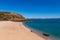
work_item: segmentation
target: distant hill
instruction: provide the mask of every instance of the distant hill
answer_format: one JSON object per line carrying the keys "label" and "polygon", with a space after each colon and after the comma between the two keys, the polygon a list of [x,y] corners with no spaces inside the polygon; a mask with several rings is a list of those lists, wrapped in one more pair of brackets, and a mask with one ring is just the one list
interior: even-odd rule
{"label": "distant hill", "polygon": [[14,13],[8,12],[0,12],[0,21],[15,21],[19,20],[20,21],[24,21],[28,19],[25,19],[22,15]]}

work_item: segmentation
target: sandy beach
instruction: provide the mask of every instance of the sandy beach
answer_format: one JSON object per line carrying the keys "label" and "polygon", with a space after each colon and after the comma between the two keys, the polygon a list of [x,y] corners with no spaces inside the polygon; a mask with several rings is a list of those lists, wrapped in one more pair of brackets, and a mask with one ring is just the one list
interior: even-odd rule
{"label": "sandy beach", "polygon": [[31,30],[25,27],[22,22],[18,22],[6,21],[1,21],[0,24],[0,40],[46,40],[46,39],[40,36],[39,36],[33,32],[31,32]]}

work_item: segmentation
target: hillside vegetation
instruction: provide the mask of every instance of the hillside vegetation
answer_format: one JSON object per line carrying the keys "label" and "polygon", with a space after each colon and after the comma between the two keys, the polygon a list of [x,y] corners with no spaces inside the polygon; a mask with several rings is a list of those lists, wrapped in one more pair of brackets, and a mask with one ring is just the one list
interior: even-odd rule
{"label": "hillside vegetation", "polygon": [[5,21],[3,20],[8,21],[16,21],[17,20],[22,21],[27,20],[21,15],[9,12],[0,12],[0,21]]}

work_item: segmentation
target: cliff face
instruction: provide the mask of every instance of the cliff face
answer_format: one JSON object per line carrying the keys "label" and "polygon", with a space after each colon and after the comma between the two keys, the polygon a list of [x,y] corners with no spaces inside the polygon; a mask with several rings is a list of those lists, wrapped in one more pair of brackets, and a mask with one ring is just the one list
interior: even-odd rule
{"label": "cliff face", "polygon": [[10,21],[8,20],[14,21],[12,20],[16,21],[17,20],[22,21],[27,20],[21,15],[9,12],[0,12],[0,21]]}

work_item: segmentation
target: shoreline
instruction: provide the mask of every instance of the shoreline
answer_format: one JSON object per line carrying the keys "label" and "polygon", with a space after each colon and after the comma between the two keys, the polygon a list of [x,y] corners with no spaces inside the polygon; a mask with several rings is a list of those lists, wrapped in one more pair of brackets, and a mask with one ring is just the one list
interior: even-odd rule
{"label": "shoreline", "polygon": [[24,25],[28,30],[29,28],[31,32],[34,33],[40,37],[44,38],[46,40],[53,40],[48,36],[44,36],[43,33],[40,33],[32,29],[27,27],[22,23],[22,25]]}
{"label": "shoreline", "polygon": [[0,40],[47,40],[41,36],[39,36],[33,32],[31,32],[31,30],[25,26],[24,27],[23,22],[19,22],[7,21],[1,21],[0,24]]}

